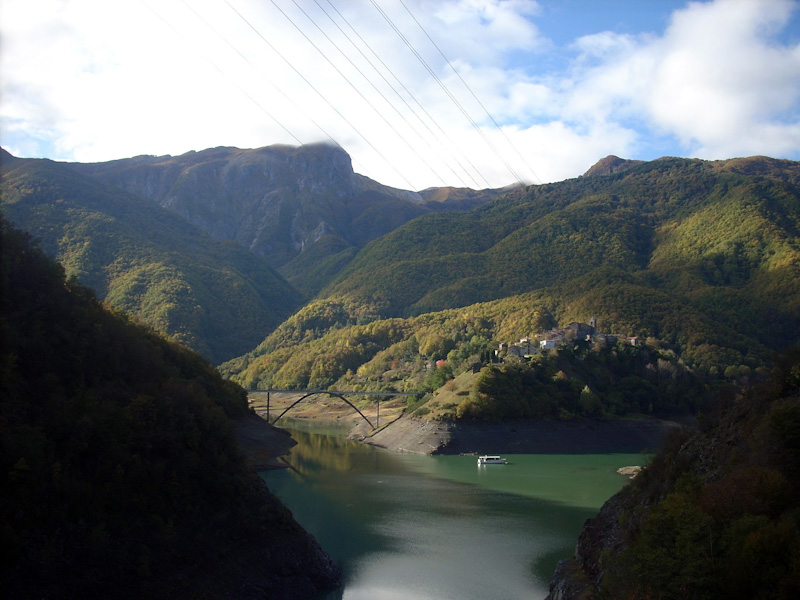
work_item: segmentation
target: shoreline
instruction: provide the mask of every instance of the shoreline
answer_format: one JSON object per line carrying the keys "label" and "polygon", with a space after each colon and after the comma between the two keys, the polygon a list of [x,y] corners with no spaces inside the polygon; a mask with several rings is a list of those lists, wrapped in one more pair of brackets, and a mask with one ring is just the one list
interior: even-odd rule
{"label": "shoreline", "polygon": [[683,425],[679,422],[657,419],[639,419],[608,421],[578,421],[516,420],[490,424],[482,423],[433,422],[403,416],[376,432],[370,433],[367,426],[359,424],[351,431],[350,438],[385,450],[418,454],[528,454],[588,454],[656,452],[670,431]]}
{"label": "shoreline", "polygon": [[[349,439],[391,452],[425,455],[514,454],[631,454],[656,452],[670,431],[688,424],[670,420],[654,419],[637,419],[602,421],[515,420],[498,423],[471,423],[430,421],[403,415],[373,432],[364,420],[337,419],[336,423],[348,422],[352,426],[347,435]],[[249,466],[258,471],[287,467],[283,458],[296,443],[287,430],[269,424],[263,416],[254,412],[236,422],[236,437]],[[309,422],[325,422],[324,415],[315,415]]]}
{"label": "shoreline", "polygon": [[256,413],[251,413],[235,421],[235,435],[237,442],[245,457],[245,461],[249,467],[257,471],[261,471],[279,468],[284,468],[288,465],[282,461],[281,457],[289,453],[292,447],[297,444],[288,431],[272,426],[261,416]]}

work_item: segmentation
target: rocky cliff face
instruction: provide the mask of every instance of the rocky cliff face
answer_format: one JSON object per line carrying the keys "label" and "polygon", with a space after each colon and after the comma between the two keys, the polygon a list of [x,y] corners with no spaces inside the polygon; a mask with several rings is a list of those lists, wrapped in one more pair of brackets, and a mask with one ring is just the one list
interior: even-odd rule
{"label": "rocky cliff face", "polygon": [[[320,263],[334,255],[351,256],[358,248],[418,216],[431,211],[471,208],[498,196],[501,191],[449,190],[445,195],[426,190],[425,194],[391,188],[354,173],[349,155],[337,146],[317,144],[299,147],[277,145],[253,150],[218,148],[189,153],[176,157],[140,157],[95,164],[74,164],[74,168],[154,202],[178,214],[216,238],[234,240],[267,260],[294,284],[308,292],[313,292],[338,271],[346,261],[333,259],[327,272],[319,272]],[[301,258],[303,254],[315,257],[311,261]],[[318,271],[310,277],[311,266]]]}
{"label": "rocky cliff face", "polygon": [[627,504],[622,494],[617,494],[604,504],[599,514],[594,518],[587,520],[579,537],[574,557],[559,562],[550,585],[550,593],[545,600],[590,600],[602,581],[603,576],[604,558],[611,553],[619,552],[626,546],[626,533],[623,529],[620,518]]}

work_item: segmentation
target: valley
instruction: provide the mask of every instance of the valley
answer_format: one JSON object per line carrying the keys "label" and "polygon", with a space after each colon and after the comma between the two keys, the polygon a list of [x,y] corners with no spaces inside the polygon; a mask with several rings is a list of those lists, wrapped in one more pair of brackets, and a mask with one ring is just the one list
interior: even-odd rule
{"label": "valley", "polygon": [[[794,567],[783,559],[797,549],[796,392],[796,346],[800,330],[800,163],[757,156],[718,161],[666,158],[645,162],[606,157],[578,178],[544,185],[478,191],[441,188],[412,192],[388,188],[354,173],[348,156],[340,147],[217,148],[179,156],[139,157],[90,165],[19,158],[0,151],[2,224],[19,253],[45,260],[23,277],[4,246],[4,284],[14,272],[14,287],[4,289],[4,331],[15,332],[2,357],[13,406],[5,405],[4,477],[18,487],[8,502],[57,494],[94,490],[99,475],[113,482],[112,496],[124,488],[134,513],[162,492],[131,493],[123,474],[157,469],[150,480],[164,482],[166,516],[158,516],[142,541],[155,558],[125,572],[125,556],[109,559],[119,577],[135,578],[152,568],[161,582],[171,580],[154,566],[157,557],[185,551],[173,531],[192,532],[191,522],[174,516],[185,502],[172,464],[191,464],[208,480],[190,514],[207,514],[213,498],[231,494],[245,503],[264,500],[246,469],[276,467],[293,442],[253,415],[267,416],[266,398],[261,389],[408,393],[376,405],[372,396],[351,396],[352,403],[379,426],[373,431],[346,402],[324,395],[300,403],[287,415],[300,422],[338,422],[356,440],[403,456],[451,457],[485,451],[555,455],[664,448],[640,477],[611,500],[596,522],[604,537],[584,532],[577,556],[560,567],[553,588],[571,599],[607,580],[621,586],[638,567],[635,551],[656,566],[658,532],[666,526],[700,548],[703,528],[714,530],[720,554],[689,553],[676,539],[670,564],[675,581],[691,581],[699,568],[713,573],[700,581],[712,598],[742,554],[736,549],[768,540],[780,549],[780,585],[790,586]],[[269,519],[278,520],[315,582],[298,573],[291,585],[325,587],[337,578],[326,557],[275,504],[269,503]],[[113,514],[98,517],[91,531],[82,529],[80,511],[63,515],[97,569],[75,588],[102,582],[103,548],[127,530]],[[72,543],[35,516],[54,508],[33,503],[11,547],[23,552],[15,582],[47,557],[25,555],[19,541],[30,526],[60,543]],[[227,524],[197,534],[206,554],[221,531],[246,529],[247,517],[231,512]],[[300,396],[270,392],[269,415],[273,419]],[[43,273],[53,293],[14,296]],[[221,450],[200,460],[173,454],[182,445],[201,451],[206,443]],[[741,499],[728,514],[716,505],[729,491]],[[31,381],[43,382],[42,409],[26,390]],[[87,447],[92,455],[115,457],[77,468]],[[141,453],[163,452],[173,458],[143,461]],[[155,420],[164,426],[146,433],[136,428]],[[280,548],[281,539],[259,540],[270,548]],[[21,335],[19,314],[33,324]],[[258,587],[258,570],[243,575]],[[61,476],[77,484],[60,489]],[[607,561],[609,548],[621,558]]]}

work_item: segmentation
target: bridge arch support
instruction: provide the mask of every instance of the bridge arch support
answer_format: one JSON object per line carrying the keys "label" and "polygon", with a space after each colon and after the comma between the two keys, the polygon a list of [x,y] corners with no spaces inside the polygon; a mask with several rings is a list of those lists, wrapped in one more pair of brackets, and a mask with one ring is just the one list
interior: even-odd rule
{"label": "bridge arch support", "polygon": [[339,398],[351,407],[369,424],[372,429],[376,428],[367,417],[354,405],[344,397],[344,395],[333,391],[321,390],[313,391],[307,393],[287,407],[271,424],[275,424],[279,420],[290,410],[305,399],[318,394],[327,394],[330,396]]}

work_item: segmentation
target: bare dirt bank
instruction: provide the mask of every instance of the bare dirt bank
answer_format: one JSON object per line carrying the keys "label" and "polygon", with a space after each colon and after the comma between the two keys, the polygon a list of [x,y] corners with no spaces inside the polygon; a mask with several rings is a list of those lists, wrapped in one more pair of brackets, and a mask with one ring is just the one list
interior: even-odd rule
{"label": "bare dirt bank", "polygon": [[559,454],[635,453],[658,449],[669,430],[680,426],[677,422],[652,419],[609,421],[579,421],[573,422],[530,420],[519,420],[493,424],[434,422],[403,416],[371,435],[366,425],[357,425],[350,437],[368,444],[394,451],[421,454],[495,454],[502,453]]}
{"label": "bare dirt bank", "polygon": [[[350,407],[336,399],[323,398],[314,402],[302,403],[291,414],[301,419],[352,423],[351,439],[391,451],[419,454],[496,454],[500,453],[559,454],[634,453],[659,448],[668,432],[673,428],[681,426],[677,422],[654,419],[635,419],[611,421],[566,421],[518,420],[492,424],[425,420],[402,414],[403,402],[383,403],[379,421],[374,407],[364,410],[372,423],[380,422],[381,426],[376,432]],[[295,443],[286,431],[269,426],[264,419],[265,400],[251,395],[253,408],[258,414],[242,421],[239,427],[239,440],[251,463],[257,468],[272,468],[286,465],[278,457],[287,453]],[[300,396],[272,394],[272,419]]]}

